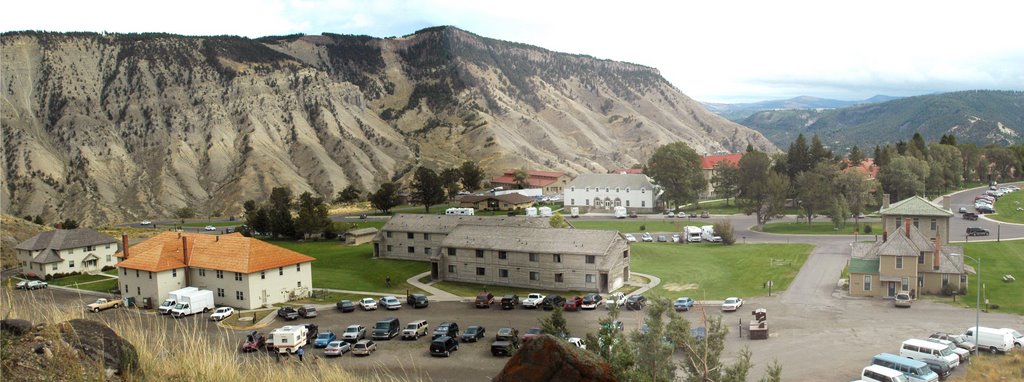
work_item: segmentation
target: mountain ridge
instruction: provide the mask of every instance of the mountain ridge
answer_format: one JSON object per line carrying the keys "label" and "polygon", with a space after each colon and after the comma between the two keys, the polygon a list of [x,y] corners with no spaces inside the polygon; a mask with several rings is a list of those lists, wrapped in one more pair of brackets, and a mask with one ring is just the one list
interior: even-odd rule
{"label": "mountain ridge", "polygon": [[739,122],[759,111],[780,110],[832,109],[863,104],[882,102],[900,98],[884,95],[877,95],[861,100],[843,100],[823,98],[805,95],[782,100],[768,100],[750,103],[716,103],[702,102],[703,105],[711,111],[735,122]]}

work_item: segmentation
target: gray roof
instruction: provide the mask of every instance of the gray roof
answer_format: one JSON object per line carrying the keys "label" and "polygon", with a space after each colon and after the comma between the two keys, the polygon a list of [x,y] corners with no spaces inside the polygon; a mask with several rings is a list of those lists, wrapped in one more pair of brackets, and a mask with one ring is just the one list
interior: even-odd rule
{"label": "gray roof", "polygon": [[634,190],[644,188],[652,190],[655,186],[649,177],[643,174],[581,174],[568,184],[570,187],[583,188],[589,187],[594,188],[629,188]]}
{"label": "gray roof", "polygon": [[32,251],[47,249],[60,250],[114,243],[118,241],[91,228],[79,228],[69,230],[63,229],[59,229],[38,234],[29,239],[17,244],[16,249]]}
{"label": "gray roof", "polygon": [[345,234],[357,236],[366,235],[370,235],[378,233],[378,229],[374,227],[366,227],[368,228],[353,229],[346,232]]}
{"label": "gray roof", "polygon": [[58,262],[62,262],[63,260],[59,255],[56,250],[50,249],[46,249],[41,252],[33,257],[32,262],[35,263],[46,264]]}
{"label": "gray roof", "polygon": [[919,196],[914,196],[907,199],[894,203],[888,208],[880,209],[879,214],[884,215],[898,215],[921,216],[930,216],[949,217],[954,215],[951,211],[933,203]]}
{"label": "gray roof", "polygon": [[964,253],[963,247],[959,246],[948,246],[942,246],[940,251],[942,255],[940,259],[940,266],[939,270],[927,269],[922,269],[921,272],[942,273],[950,273],[957,274],[964,273],[966,270],[963,253]]}
{"label": "gray roof", "polygon": [[547,218],[513,216],[473,216],[449,215],[402,214],[394,215],[381,229],[381,231],[391,231],[437,233],[450,233],[457,225],[465,225],[488,226],[550,228],[550,224]]}
{"label": "gray roof", "polygon": [[596,230],[518,227],[507,227],[497,230],[492,227],[469,225],[459,225],[449,233],[442,243],[442,247],[468,248],[505,251],[546,253],[569,254],[604,256],[616,240],[624,240],[616,231]]}
{"label": "gray roof", "polygon": [[[929,239],[925,238],[916,227],[911,226],[911,238],[905,237],[903,225],[893,234],[888,236],[887,241],[853,243],[851,256],[853,260],[876,260],[881,256],[910,256],[917,257],[924,251],[928,257],[934,255],[934,243]],[[964,265],[963,247],[943,244],[939,247],[941,253],[939,270],[928,268],[920,267],[918,271],[928,273],[942,273],[959,274],[974,269]],[[851,263],[851,273],[853,268]]]}

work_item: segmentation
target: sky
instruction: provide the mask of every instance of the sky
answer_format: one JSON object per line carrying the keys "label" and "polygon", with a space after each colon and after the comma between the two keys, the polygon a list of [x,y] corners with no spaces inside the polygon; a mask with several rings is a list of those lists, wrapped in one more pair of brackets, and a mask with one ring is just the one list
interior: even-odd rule
{"label": "sky", "polygon": [[698,101],[731,103],[788,98],[804,95],[857,101],[876,95],[905,96],[974,89],[1024,90],[1024,1],[918,1],[914,0],[808,1],[682,1],[536,1],[392,0],[358,1],[295,0],[201,1],[76,1],[20,1],[0,6],[0,31],[30,30],[116,32],[164,32],[189,35],[236,35],[252,37],[298,33],[317,34],[324,32],[367,35],[379,37],[402,36],[429,26],[452,25],[485,37],[525,43],[556,51],[587,55],[655,67],[671,84]]}

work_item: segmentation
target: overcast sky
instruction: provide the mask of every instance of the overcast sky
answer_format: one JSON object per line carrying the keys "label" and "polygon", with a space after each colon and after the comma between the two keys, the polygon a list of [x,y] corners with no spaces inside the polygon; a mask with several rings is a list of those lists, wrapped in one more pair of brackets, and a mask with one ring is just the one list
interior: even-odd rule
{"label": "overcast sky", "polygon": [[878,94],[902,96],[971,89],[1024,90],[1024,1],[871,1],[568,1],[419,1],[379,0],[374,1],[266,0],[230,1],[77,1],[19,1],[0,6],[0,30],[22,30],[136,32],[166,32],[191,35],[238,35],[252,37],[298,33],[364,34],[378,37],[401,36],[429,26],[452,25],[486,37],[526,43],[554,50],[636,63],[658,68],[670,82],[694,99],[711,102],[745,102],[807,95],[843,99],[862,99]]}

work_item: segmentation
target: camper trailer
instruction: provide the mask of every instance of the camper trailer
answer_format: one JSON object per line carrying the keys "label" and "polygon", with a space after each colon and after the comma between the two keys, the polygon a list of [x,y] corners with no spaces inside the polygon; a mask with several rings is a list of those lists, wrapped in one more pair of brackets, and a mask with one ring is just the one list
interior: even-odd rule
{"label": "camper trailer", "polygon": [[573,218],[577,218],[580,216],[578,207],[571,207],[570,210],[570,216]]}
{"label": "camper trailer", "polygon": [[620,219],[625,219],[628,215],[627,209],[625,207],[621,206],[618,206],[614,207],[614,214],[615,218]]}
{"label": "camper trailer", "polygon": [[470,216],[474,216],[475,212],[474,208],[448,208],[445,212],[446,215],[451,215]]}
{"label": "camper trailer", "polygon": [[285,326],[275,330],[271,333],[275,350],[280,353],[295,353],[300,348],[306,345],[308,340],[308,328],[304,325],[296,325],[292,326]]}
{"label": "camper trailer", "polygon": [[527,207],[525,210],[525,215],[529,217],[537,217],[538,215],[538,209],[535,207]]}
{"label": "camper trailer", "polygon": [[702,231],[699,227],[693,226],[686,226],[683,231],[685,239],[687,243],[700,243],[702,240]]}
{"label": "camper trailer", "polygon": [[717,243],[722,241],[722,238],[718,235],[715,234],[713,225],[706,225],[701,227],[701,236],[704,241],[712,242]]}
{"label": "camper trailer", "polygon": [[554,214],[552,214],[552,209],[549,207],[544,206],[546,207],[540,207],[538,211],[541,217],[550,217]]}

